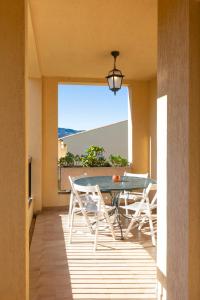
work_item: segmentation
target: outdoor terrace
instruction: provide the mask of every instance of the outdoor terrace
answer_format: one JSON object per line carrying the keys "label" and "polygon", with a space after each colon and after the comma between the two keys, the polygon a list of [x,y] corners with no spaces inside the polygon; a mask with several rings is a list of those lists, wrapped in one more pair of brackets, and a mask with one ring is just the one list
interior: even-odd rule
{"label": "outdoor terrace", "polygon": [[[82,217],[76,217],[76,223],[77,229],[73,236],[73,242],[69,245],[68,240],[69,230],[67,221],[68,215],[65,210],[45,210],[37,217],[36,224],[31,246],[30,257],[30,300],[48,300],[88,299],[149,299],[156,299],[156,276],[155,253],[155,247],[152,247],[150,237],[143,232],[133,231],[128,240],[119,240],[113,241],[109,233],[100,235],[97,252],[93,253],[93,238],[84,224]],[[117,234],[120,237],[119,231]]]}

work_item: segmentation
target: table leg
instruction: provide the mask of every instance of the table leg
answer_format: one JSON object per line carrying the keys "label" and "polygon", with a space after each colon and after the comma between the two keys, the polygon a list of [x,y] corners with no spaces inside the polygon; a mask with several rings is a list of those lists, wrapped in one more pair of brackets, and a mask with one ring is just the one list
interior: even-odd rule
{"label": "table leg", "polygon": [[115,206],[115,217],[119,227],[121,236],[121,240],[123,240],[124,239],[123,234],[122,228],[120,215],[119,210],[119,199],[120,193],[118,192],[113,193],[111,194],[112,200],[112,206]]}

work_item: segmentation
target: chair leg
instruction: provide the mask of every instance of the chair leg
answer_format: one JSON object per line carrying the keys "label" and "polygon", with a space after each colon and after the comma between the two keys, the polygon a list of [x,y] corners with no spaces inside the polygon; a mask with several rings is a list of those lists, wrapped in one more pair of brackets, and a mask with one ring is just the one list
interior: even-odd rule
{"label": "chair leg", "polygon": [[127,238],[130,231],[132,227],[135,222],[135,221],[134,217],[133,217],[130,222],[129,225],[126,230],[124,236],[125,240]]}
{"label": "chair leg", "polygon": [[105,212],[105,216],[106,220],[109,225],[113,239],[115,240],[116,239],[115,234],[112,223],[111,224],[109,216],[107,212]]}
{"label": "chair leg", "polygon": [[71,191],[70,198],[69,206],[68,219],[68,228],[70,225],[70,220],[72,213],[72,209],[73,197],[74,197],[72,192]]}
{"label": "chair leg", "polygon": [[156,243],[154,231],[152,219],[149,219],[149,223],[151,232],[152,244],[154,246],[156,246]]}
{"label": "chair leg", "polygon": [[72,233],[74,218],[74,211],[72,208],[72,212],[70,220],[70,228],[69,239],[69,243],[73,242],[72,241]]}
{"label": "chair leg", "polygon": [[114,217],[113,224],[116,224],[117,222],[117,212],[115,208]]}
{"label": "chair leg", "polygon": [[148,205],[148,213],[149,223],[151,235],[152,243],[153,246],[157,245],[156,244],[155,236],[153,224],[151,213],[150,207]]}
{"label": "chair leg", "polygon": [[140,206],[135,212],[132,218],[126,231],[124,236],[125,240],[127,238],[130,231],[133,225],[136,221],[138,217],[140,214]]}
{"label": "chair leg", "polygon": [[143,217],[142,221],[141,221],[139,226],[138,229],[140,231],[144,224],[146,219],[146,215],[145,217]]}
{"label": "chair leg", "polygon": [[94,233],[93,229],[87,214],[85,210],[83,208],[82,213],[86,221],[87,226],[88,226],[91,233],[92,235]]}
{"label": "chair leg", "polygon": [[93,248],[94,252],[95,252],[97,248],[97,244],[98,234],[98,229],[99,223],[98,225],[99,221],[99,215],[97,212],[96,217],[96,227],[95,231],[94,244],[94,250]]}
{"label": "chair leg", "polygon": [[[125,206],[129,205],[128,204],[127,197],[125,197]],[[125,213],[127,217],[128,213],[128,209],[126,207],[125,211],[127,212]]]}

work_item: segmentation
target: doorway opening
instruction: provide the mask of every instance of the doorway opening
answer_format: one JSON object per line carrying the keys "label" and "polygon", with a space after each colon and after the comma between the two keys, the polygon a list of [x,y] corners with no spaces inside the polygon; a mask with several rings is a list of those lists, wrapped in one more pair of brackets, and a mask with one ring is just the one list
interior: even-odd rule
{"label": "doorway opening", "polygon": [[[104,161],[101,159],[101,166],[106,167],[119,163],[126,165],[132,163],[132,154],[130,145],[132,145],[132,136],[130,133],[130,127],[133,123],[130,121],[131,115],[129,100],[129,91],[127,86],[122,87],[115,96],[108,88],[108,86],[100,85],[88,85],[66,84],[60,83],[58,86],[58,157],[59,167],[68,167],[95,166],[90,162],[85,163],[84,158],[87,154],[89,150],[98,152],[98,155],[104,157]],[[60,170],[59,174],[63,173]]]}

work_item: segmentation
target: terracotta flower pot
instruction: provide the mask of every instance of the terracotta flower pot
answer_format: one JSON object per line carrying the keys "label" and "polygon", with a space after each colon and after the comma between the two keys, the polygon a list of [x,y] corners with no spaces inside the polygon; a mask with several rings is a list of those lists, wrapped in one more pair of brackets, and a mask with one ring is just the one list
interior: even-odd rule
{"label": "terracotta flower pot", "polygon": [[113,175],[112,178],[113,182],[120,182],[121,178],[120,175]]}

